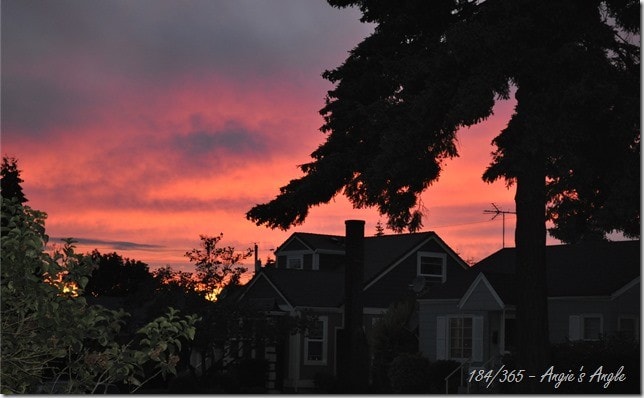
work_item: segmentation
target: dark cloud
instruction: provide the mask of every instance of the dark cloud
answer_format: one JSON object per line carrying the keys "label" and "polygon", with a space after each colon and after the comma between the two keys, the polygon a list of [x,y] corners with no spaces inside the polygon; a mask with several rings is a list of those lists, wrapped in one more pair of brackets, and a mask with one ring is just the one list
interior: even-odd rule
{"label": "dark cloud", "polygon": [[267,147],[266,142],[267,137],[258,132],[253,132],[234,122],[228,122],[224,128],[220,130],[200,130],[192,131],[186,134],[178,135],[174,136],[172,146],[184,152],[186,156],[207,156],[222,151],[228,154],[247,155],[259,154],[266,151]]}
{"label": "dark cloud", "polygon": [[102,2],[90,2],[83,0],[58,0],[54,2],[26,0],[6,0],[2,2],[3,50],[9,67],[16,62],[37,61],[53,57],[73,55],[69,65],[82,57],[88,67],[141,77],[174,74],[181,71],[208,70],[212,69],[235,73],[248,72],[264,74],[313,66],[322,69],[326,66],[319,64],[332,52],[337,55],[337,40],[348,35],[354,37],[364,28],[357,23],[347,24],[341,22],[356,21],[358,14],[349,10],[338,11],[322,1],[281,0],[269,1],[240,0],[228,1],[191,0],[187,1],[165,0],[113,0]]}
{"label": "dark cloud", "polygon": [[[117,250],[156,250],[165,248],[165,246],[160,245],[146,244],[133,242],[121,241],[114,241],[97,239],[87,238],[73,238],[73,240],[79,244],[83,245],[87,245],[106,246],[113,248]],[[68,238],[56,237],[50,237],[50,242],[53,243],[62,242]]]}
{"label": "dark cloud", "polygon": [[353,10],[336,10],[323,1],[279,0],[270,1],[238,0],[215,1],[205,0],[118,0],[102,1],[68,0],[47,1],[37,0],[2,0],[2,108],[5,126],[26,133],[39,133],[64,119],[71,123],[84,115],[90,106],[99,106],[105,101],[114,100],[116,93],[99,83],[107,81],[122,85],[122,90],[144,91],[148,85],[163,86],[174,80],[187,78],[198,81],[205,76],[213,73],[244,84],[255,84],[260,79],[275,77],[308,83],[321,80],[319,75],[324,69],[339,65],[348,50],[346,38],[364,36],[370,29],[357,22],[359,14]]}

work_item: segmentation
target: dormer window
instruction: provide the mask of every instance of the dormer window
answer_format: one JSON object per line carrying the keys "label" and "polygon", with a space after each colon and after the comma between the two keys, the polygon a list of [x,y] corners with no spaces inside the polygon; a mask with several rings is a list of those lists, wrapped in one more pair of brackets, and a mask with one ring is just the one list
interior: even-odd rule
{"label": "dormer window", "polygon": [[418,252],[417,259],[417,275],[425,278],[427,282],[442,283],[446,280],[446,253],[422,252]]}
{"label": "dormer window", "polygon": [[288,256],[287,259],[287,268],[290,269],[296,269],[301,270],[303,267],[303,256]]}

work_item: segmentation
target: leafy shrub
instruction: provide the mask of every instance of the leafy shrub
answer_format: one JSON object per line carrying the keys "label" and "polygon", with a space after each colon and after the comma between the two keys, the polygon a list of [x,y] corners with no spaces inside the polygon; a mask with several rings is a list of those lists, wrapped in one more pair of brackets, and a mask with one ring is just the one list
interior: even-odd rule
{"label": "leafy shrub", "polygon": [[412,393],[417,394],[430,392],[430,381],[429,377],[430,371],[430,364],[427,359],[418,354],[402,354],[395,358],[392,362],[389,368],[388,375],[393,393]]}

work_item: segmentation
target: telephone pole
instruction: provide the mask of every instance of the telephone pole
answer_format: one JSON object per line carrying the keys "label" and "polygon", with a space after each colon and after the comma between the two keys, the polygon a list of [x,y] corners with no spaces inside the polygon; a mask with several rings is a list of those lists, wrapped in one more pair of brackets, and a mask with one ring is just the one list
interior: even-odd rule
{"label": "telephone pole", "polygon": [[496,203],[491,203],[494,208],[494,210],[484,210],[483,212],[487,214],[494,214],[494,215],[490,220],[490,221],[494,220],[500,213],[502,216],[502,222],[503,226],[502,233],[502,248],[506,247],[505,246],[505,215],[508,214],[516,214],[516,212],[512,211],[505,211],[498,208],[495,204]]}

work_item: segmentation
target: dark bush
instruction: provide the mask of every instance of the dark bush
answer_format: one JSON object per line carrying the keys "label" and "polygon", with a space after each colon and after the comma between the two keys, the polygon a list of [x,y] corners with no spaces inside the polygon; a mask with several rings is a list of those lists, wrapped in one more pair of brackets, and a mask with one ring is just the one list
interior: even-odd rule
{"label": "dark bush", "polygon": [[320,393],[327,394],[331,394],[343,392],[340,383],[337,377],[330,373],[326,372],[315,373],[314,380],[315,387]]}
{"label": "dark bush", "polygon": [[[430,364],[429,369],[430,393],[445,394],[445,379],[449,374],[460,366],[460,363],[452,360],[439,360]],[[449,380],[449,392],[456,393],[460,380],[460,375],[454,374]]]}
{"label": "dark bush", "polygon": [[261,390],[265,389],[265,384],[267,379],[268,361],[263,359],[244,359],[236,366],[236,374],[240,382],[242,392],[254,393],[261,392]]}
{"label": "dark bush", "polygon": [[402,354],[395,358],[392,362],[389,368],[388,375],[393,393],[412,393],[417,394],[430,392],[430,381],[429,377],[430,371],[430,364],[427,359],[418,354]]}
{"label": "dark bush", "polygon": [[[585,380],[579,383],[563,383],[556,389],[552,387],[552,392],[565,393],[639,394],[641,390],[640,385],[640,347],[638,341],[615,337],[607,338],[597,341],[581,341],[569,342],[552,346],[551,355],[551,362],[554,367],[555,372],[571,372],[578,375],[582,372],[586,373]],[[603,373],[615,373],[620,367],[624,367],[623,374],[627,375],[624,381],[610,383],[607,388],[603,388],[604,382],[590,381],[590,377],[601,365]]]}

